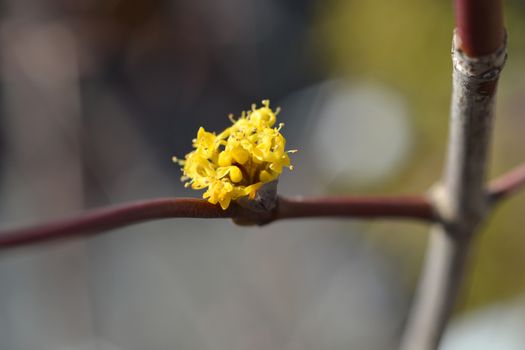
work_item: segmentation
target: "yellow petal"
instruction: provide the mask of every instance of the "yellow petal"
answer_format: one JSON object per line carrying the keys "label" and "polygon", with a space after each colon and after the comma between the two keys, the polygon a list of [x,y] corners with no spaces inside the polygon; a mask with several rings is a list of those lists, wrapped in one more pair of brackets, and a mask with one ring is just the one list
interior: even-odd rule
{"label": "yellow petal", "polygon": [[232,157],[230,153],[231,152],[224,151],[219,154],[218,161],[219,166],[223,167],[230,166],[232,161]]}
{"label": "yellow petal", "polygon": [[240,147],[236,148],[232,151],[232,156],[234,160],[240,164],[245,164],[248,160],[250,157],[249,153],[247,151]]}
{"label": "yellow petal", "polygon": [[284,166],[289,167],[290,165],[290,159],[288,155],[288,154],[285,153],[281,158],[281,160]]}
{"label": "yellow petal", "polygon": [[246,187],[245,190],[245,195],[248,195],[250,199],[254,199],[256,195],[257,191],[262,185],[264,183],[260,182],[257,182],[259,183],[256,183]]}
{"label": "yellow petal", "polygon": [[282,170],[283,164],[279,163],[271,163],[269,167],[270,167],[270,169],[279,174],[283,173],[282,172]]}
{"label": "yellow petal", "polygon": [[264,182],[268,182],[272,180],[273,180],[273,178],[271,174],[268,171],[264,170],[259,174],[259,177],[260,181]]}
{"label": "yellow petal", "polygon": [[231,166],[230,169],[229,175],[231,180],[235,183],[236,183],[240,182],[243,178],[243,176],[241,170],[236,166]]}
{"label": "yellow petal", "polygon": [[217,168],[216,173],[217,178],[220,179],[227,175],[230,171],[230,168],[232,167],[219,167],[221,168]]}
{"label": "yellow petal", "polygon": [[219,202],[222,209],[225,210],[228,208],[231,201],[231,199],[232,198],[228,197],[224,199]]}

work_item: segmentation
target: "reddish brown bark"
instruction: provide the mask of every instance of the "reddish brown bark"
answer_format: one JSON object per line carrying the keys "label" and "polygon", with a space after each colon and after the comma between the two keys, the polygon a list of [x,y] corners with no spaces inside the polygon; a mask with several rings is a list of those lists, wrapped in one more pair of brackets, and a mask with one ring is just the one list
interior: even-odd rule
{"label": "reddish brown bark", "polygon": [[431,206],[424,196],[414,196],[410,197],[363,197],[313,198],[279,198],[279,203],[276,210],[267,213],[253,212],[232,204],[228,210],[222,210],[219,206],[210,204],[206,200],[187,198],[169,198],[148,200],[100,209],[85,213],[76,217],[27,228],[8,230],[0,233],[0,249],[33,244],[41,242],[88,235],[104,232],[113,229],[145,221],[166,218],[234,218],[236,222],[264,224],[277,220],[292,218],[311,217],[396,218],[409,218],[425,220],[431,220],[435,217]]}
{"label": "reddish brown bark", "polygon": [[503,45],[504,40],[503,11],[502,0],[455,0],[455,15],[457,32],[461,41],[459,48],[470,57],[476,57],[490,54],[494,52]]}

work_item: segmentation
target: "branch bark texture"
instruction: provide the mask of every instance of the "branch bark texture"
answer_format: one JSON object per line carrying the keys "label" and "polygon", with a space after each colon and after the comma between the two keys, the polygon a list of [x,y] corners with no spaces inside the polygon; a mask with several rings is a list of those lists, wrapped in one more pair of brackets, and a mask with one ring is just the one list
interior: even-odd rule
{"label": "branch bark texture", "polygon": [[511,195],[516,193],[525,186],[525,164],[523,164],[503,175],[499,178],[491,182],[489,186],[489,197],[492,204],[496,204],[503,199],[504,199]]}
{"label": "branch bark texture", "polygon": [[[385,218],[413,219],[431,222],[437,221],[438,217],[432,203],[423,195],[411,196],[359,196],[323,197],[296,197],[292,198],[278,197],[276,209],[268,213],[254,212],[246,208],[234,205],[226,211],[201,199],[189,198],[162,198],[146,200],[93,210],[71,218],[25,228],[0,231],[0,249],[4,249],[50,241],[97,234],[111,230],[146,221],[167,218],[232,218],[240,223],[265,224],[278,220],[298,218],[316,218],[329,217],[374,219]],[[488,199],[493,205],[515,193],[525,185],[525,163],[515,169],[491,182],[488,187]]]}
{"label": "branch bark texture", "polygon": [[257,224],[262,225],[278,220],[294,218],[316,217],[385,218],[407,218],[431,221],[435,218],[433,207],[425,196],[378,197],[349,197],[285,198],[279,197],[277,205],[273,210],[268,212],[254,211],[238,205],[231,205],[227,210],[223,210],[217,205],[213,205],[202,199],[186,198],[163,198],[147,200],[94,210],[80,215],[76,217],[20,229],[6,230],[0,233],[0,249],[4,249],[56,240],[95,234],[141,222],[165,218],[232,218],[239,224]]}
{"label": "branch bark texture", "polygon": [[503,22],[503,11],[502,0],[454,0],[455,10],[455,17],[458,36],[461,40],[458,46],[460,50],[471,57],[477,57],[491,54],[500,48],[504,39],[505,34]]}
{"label": "branch bark texture", "polygon": [[488,211],[489,203],[484,184],[491,136],[495,96],[498,78],[506,58],[506,46],[504,40],[500,40],[496,50],[486,55],[472,57],[468,54],[477,54],[493,47],[495,43],[483,41],[484,30],[478,25],[485,20],[477,16],[490,16],[486,20],[491,23],[489,27],[495,32],[485,38],[490,41],[499,36],[500,29],[494,23],[501,25],[501,18],[491,18],[501,13],[501,9],[492,8],[501,2],[473,1],[456,1],[456,8],[466,12],[457,14],[458,28],[454,34],[452,55],[453,65],[453,87],[448,152],[443,178],[433,192],[434,203],[441,222],[432,229],[425,263],[415,301],[401,346],[405,350],[428,350],[437,348],[454,305],[463,278],[463,274],[475,231]]}

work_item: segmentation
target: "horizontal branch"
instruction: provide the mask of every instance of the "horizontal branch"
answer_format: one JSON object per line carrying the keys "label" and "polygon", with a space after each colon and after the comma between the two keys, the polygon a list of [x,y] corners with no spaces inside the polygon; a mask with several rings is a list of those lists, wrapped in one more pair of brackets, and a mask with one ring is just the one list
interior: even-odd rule
{"label": "horizontal branch", "polygon": [[304,198],[300,197],[292,198],[280,198],[278,209],[275,214],[275,220],[280,219],[312,217],[342,217],[365,218],[406,218],[432,221],[436,218],[431,204],[425,196],[396,196],[398,197],[378,196],[346,197],[342,197],[332,197]]}
{"label": "horizontal branch", "polygon": [[275,210],[268,213],[256,213],[232,204],[227,210],[223,210],[217,205],[213,205],[204,200],[188,198],[166,198],[147,200],[89,211],[76,217],[27,228],[8,230],[0,232],[0,249],[33,244],[35,243],[79,236],[91,235],[145,221],[166,218],[232,218],[237,222],[244,222],[264,224],[278,220],[293,218],[316,217],[388,218],[406,218],[426,220],[434,220],[434,215],[431,205],[424,196],[405,197],[366,197],[280,198]]}
{"label": "horizontal branch", "polygon": [[[75,217],[26,228],[15,229],[0,231],[0,249],[33,244],[41,242],[101,233],[110,230],[146,221],[167,218],[234,218],[236,222],[247,222],[265,224],[282,219],[331,217],[352,218],[399,218],[432,221],[438,220],[431,205],[426,196],[373,196],[311,197],[279,198],[278,205],[274,211],[264,214],[256,213],[232,204],[227,211],[202,199],[188,198],[163,198],[140,201],[92,210]],[[500,200],[514,193],[525,186],[525,163],[514,170],[491,182],[489,186],[489,197],[493,200]]]}
{"label": "horizontal branch", "polygon": [[183,217],[188,218],[219,218],[230,217],[231,213],[222,209],[203,200],[190,198],[160,198],[129,203],[88,211],[75,217],[47,223],[26,228],[7,230],[0,232],[0,248],[6,248],[65,238],[99,233],[145,221],[158,219]]}

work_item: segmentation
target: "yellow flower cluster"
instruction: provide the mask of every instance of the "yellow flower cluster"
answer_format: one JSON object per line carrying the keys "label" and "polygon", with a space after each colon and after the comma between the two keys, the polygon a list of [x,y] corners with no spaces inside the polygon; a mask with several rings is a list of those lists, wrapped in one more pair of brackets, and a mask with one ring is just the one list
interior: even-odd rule
{"label": "yellow flower cluster", "polygon": [[233,125],[217,135],[206,131],[201,126],[193,143],[195,150],[186,155],[184,160],[173,159],[182,166],[183,176],[181,181],[187,181],[185,185],[197,190],[207,188],[203,197],[213,204],[219,203],[223,209],[227,209],[231,201],[246,196],[253,200],[258,190],[262,185],[278,178],[284,166],[293,169],[288,154],[296,151],[285,151],[286,140],[280,132],[282,123],[278,127],[274,128],[279,110],[273,111],[268,100],[263,100],[261,109],[253,105],[251,111],[243,112],[240,118],[236,120],[230,115]]}

